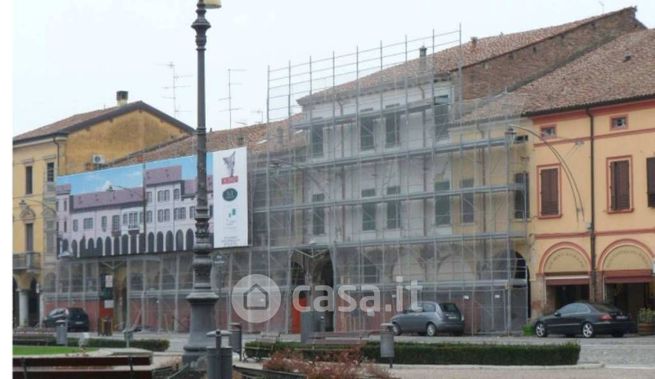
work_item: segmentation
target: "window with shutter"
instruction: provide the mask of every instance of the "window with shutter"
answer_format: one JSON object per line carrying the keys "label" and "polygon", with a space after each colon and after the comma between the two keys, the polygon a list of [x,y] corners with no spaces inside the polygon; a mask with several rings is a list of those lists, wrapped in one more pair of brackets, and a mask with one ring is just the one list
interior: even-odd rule
{"label": "window with shutter", "polygon": [[629,171],[630,169],[628,160],[619,160],[610,162],[610,206],[612,211],[618,211],[627,210],[631,208],[630,195],[630,175]]}
{"label": "window with shutter", "polygon": [[655,157],[650,157],[652,158],[647,158],[647,185],[648,203],[648,207],[655,208]]}
{"label": "window with shutter", "polygon": [[514,183],[518,186],[514,193],[514,217],[517,219],[525,219],[528,217],[529,213],[528,186],[528,173],[526,172],[515,173]]}
{"label": "window with shutter", "polygon": [[559,168],[549,168],[540,170],[540,212],[541,216],[556,216],[560,214],[559,209]]}

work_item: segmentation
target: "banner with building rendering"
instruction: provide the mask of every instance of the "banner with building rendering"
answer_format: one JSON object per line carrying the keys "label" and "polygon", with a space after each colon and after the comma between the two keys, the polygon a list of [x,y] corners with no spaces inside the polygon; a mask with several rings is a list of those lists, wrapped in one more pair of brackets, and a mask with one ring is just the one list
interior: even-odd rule
{"label": "banner with building rendering", "polygon": [[213,224],[214,238],[214,247],[219,248],[247,246],[248,242],[247,161],[247,151],[245,147],[234,149],[212,152],[214,162],[213,179],[215,215]]}
{"label": "banner with building rendering", "polygon": [[[57,209],[59,245],[59,253],[65,252],[73,256],[82,258],[134,254],[191,251],[194,243],[197,176],[195,156],[186,156],[65,176],[57,177]],[[212,207],[213,192],[211,175],[207,186],[210,209],[210,232],[213,226]],[[210,174],[213,168],[212,156],[208,154],[207,169]]]}

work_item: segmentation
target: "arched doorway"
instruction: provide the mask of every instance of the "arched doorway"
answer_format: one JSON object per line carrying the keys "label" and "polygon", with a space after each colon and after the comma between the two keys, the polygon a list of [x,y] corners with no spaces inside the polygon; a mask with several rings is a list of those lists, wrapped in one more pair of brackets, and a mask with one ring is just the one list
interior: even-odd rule
{"label": "arched doorway", "polygon": [[650,306],[653,291],[652,286],[655,281],[652,275],[652,267],[655,256],[648,246],[635,240],[625,239],[610,244],[602,253],[599,260],[599,265],[604,284],[604,300],[633,315],[637,315],[641,308]]}

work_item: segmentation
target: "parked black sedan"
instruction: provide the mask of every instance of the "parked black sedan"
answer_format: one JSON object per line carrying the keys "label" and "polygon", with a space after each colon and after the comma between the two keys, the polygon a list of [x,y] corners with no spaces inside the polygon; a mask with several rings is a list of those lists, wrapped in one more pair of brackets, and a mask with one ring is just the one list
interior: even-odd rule
{"label": "parked black sedan", "polygon": [[634,328],[634,324],[629,315],[614,306],[603,304],[581,302],[577,302],[566,305],[550,315],[546,315],[539,318],[535,324],[535,334],[539,337],[546,337],[550,334],[562,334],[568,337],[572,337],[576,335],[581,335],[585,338],[591,338],[598,334],[609,334],[615,337],[621,337],[626,333],[631,332]]}
{"label": "parked black sedan", "polygon": [[55,327],[58,320],[68,320],[68,330],[73,331],[77,330],[82,331],[89,331],[89,319],[87,313],[81,308],[56,308],[49,313],[44,321],[45,327]]}

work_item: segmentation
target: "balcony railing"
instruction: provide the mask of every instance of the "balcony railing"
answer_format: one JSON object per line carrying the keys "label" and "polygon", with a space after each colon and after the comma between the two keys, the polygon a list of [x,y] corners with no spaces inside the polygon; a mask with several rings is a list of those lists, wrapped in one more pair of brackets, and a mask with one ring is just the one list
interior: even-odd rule
{"label": "balcony railing", "polygon": [[36,271],[40,270],[41,266],[40,257],[41,254],[38,252],[27,252],[23,253],[13,253],[13,267],[14,271]]}

